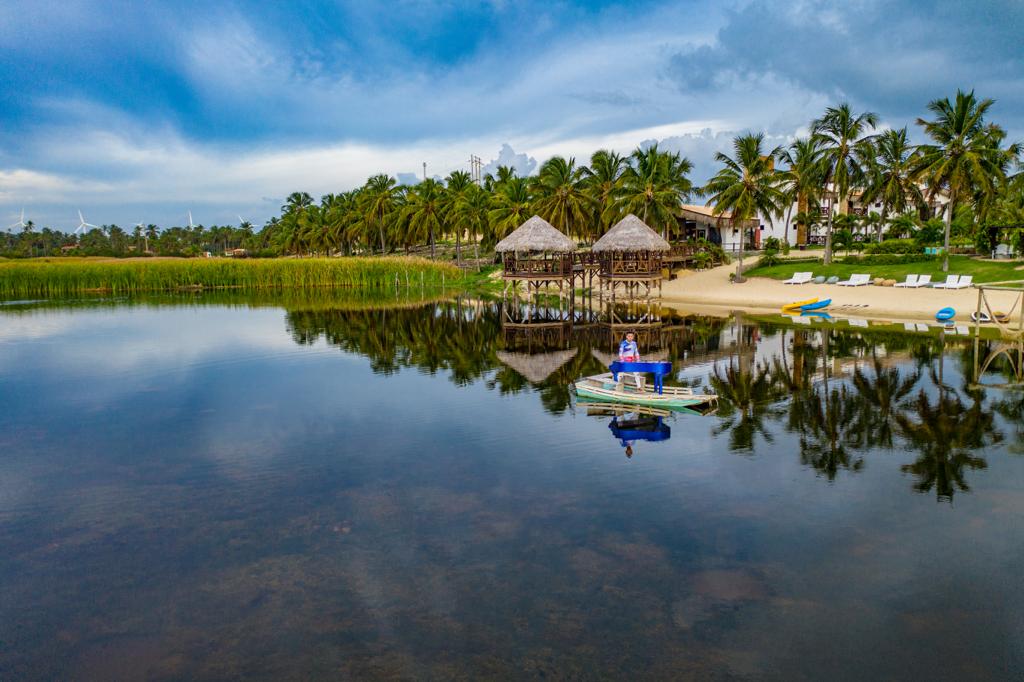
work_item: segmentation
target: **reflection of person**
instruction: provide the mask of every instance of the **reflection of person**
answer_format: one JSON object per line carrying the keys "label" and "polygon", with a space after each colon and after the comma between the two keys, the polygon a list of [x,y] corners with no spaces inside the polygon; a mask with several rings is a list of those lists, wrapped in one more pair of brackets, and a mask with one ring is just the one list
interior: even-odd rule
{"label": "reflection of person", "polygon": [[632,444],[631,442],[627,441],[626,442],[627,444],[625,448],[625,454],[627,458],[631,458],[633,453]]}

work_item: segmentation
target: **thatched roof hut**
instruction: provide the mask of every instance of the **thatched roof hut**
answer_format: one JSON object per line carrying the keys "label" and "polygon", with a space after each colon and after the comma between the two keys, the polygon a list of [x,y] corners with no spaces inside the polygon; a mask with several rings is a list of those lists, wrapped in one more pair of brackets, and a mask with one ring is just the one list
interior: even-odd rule
{"label": "thatched roof hut", "polygon": [[576,356],[578,349],[572,349],[552,352],[532,354],[519,352],[499,351],[496,354],[499,360],[507,366],[514,370],[532,383],[540,383]]}
{"label": "thatched roof hut", "polygon": [[671,245],[651,228],[633,214],[629,214],[615,225],[593,245],[592,252],[665,252],[671,249]]}
{"label": "thatched roof hut", "polygon": [[500,253],[517,252],[522,253],[531,252],[572,253],[577,247],[572,240],[549,223],[535,214],[495,246],[495,250]]}

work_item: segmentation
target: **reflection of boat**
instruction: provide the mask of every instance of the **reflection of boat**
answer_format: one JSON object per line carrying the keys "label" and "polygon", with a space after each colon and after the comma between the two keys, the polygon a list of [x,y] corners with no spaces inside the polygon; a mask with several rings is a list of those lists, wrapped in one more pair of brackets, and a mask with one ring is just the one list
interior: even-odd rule
{"label": "reflection of boat", "polygon": [[671,437],[671,428],[663,422],[663,416],[640,416],[632,417],[628,416],[615,416],[608,425],[614,436],[625,444],[631,441],[641,440],[655,442],[667,440]]}
{"label": "reflection of boat", "polygon": [[[610,364],[611,372],[584,378],[574,384],[578,396],[593,399],[663,408],[673,410],[717,404],[717,396],[694,393],[692,389],[685,387],[663,386],[663,379],[671,370],[671,362],[614,362]],[[638,374],[652,374],[654,378],[653,384],[642,378]]]}

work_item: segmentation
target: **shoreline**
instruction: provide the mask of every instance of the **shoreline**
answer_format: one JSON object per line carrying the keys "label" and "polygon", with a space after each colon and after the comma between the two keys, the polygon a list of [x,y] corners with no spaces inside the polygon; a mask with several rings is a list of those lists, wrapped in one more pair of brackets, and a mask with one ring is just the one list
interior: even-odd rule
{"label": "shoreline", "polygon": [[[827,311],[835,318],[861,318],[900,322],[935,321],[935,312],[947,306],[956,309],[955,323],[972,323],[970,315],[978,308],[978,290],[974,288],[951,290],[926,288],[914,289],[875,286],[847,287],[824,284],[787,285],[769,278],[753,277],[741,284],[733,284],[728,275],[736,270],[734,265],[726,265],[699,272],[682,271],[677,279],[664,282],[661,300],[663,305],[672,309],[734,311],[779,314],[784,304],[815,297],[822,299],[831,298],[833,303]],[[1010,312],[1020,294],[1012,291],[992,291],[987,296],[994,310]]]}

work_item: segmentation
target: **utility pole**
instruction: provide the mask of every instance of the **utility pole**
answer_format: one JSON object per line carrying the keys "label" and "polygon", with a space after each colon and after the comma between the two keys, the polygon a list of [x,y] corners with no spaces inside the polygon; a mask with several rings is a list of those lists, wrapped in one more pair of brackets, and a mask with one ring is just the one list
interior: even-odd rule
{"label": "utility pole", "polygon": [[477,155],[471,155],[469,160],[471,180],[479,185],[482,184],[482,160]]}
{"label": "utility pole", "polygon": [[427,163],[423,161],[423,180],[425,181],[427,178]]}

